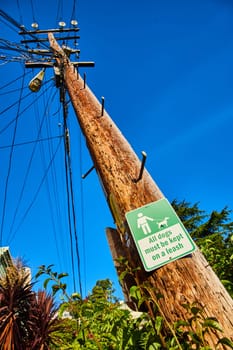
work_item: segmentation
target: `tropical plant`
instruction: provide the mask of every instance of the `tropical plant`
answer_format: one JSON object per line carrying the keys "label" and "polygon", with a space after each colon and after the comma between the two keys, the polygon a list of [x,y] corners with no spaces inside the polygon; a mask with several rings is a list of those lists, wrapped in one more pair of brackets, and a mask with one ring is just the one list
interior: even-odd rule
{"label": "tropical plant", "polygon": [[5,273],[0,279],[0,349],[5,350],[45,350],[50,349],[51,344],[59,346],[60,342],[59,333],[56,332],[62,329],[62,325],[58,319],[56,313],[57,309],[55,306],[53,297],[44,291],[33,292],[33,285],[30,276],[30,272],[26,269],[20,260],[7,268]]}
{"label": "tropical plant", "polygon": [[31,303],[33,298],[32,285],[29,276],[21,262],[19,261],[7,268],[6,273],[0,279],[0,348],[4,350],[25,350],[30,339],[31,335],[29,328],[29,318]]}
{"label": "tropical plant", "polygon": [[57,332],[63,329],[62,323],[58,320],[57,315],[57,308],[54,301],[54,298],[43,290],[42,290],[35,293],[31,303],[29,320],[30,318],[30,326],[32,334],[32,340],[30,348],[36,350],[49,350],[51,345],[58,346],[61,342],[60,336]]}

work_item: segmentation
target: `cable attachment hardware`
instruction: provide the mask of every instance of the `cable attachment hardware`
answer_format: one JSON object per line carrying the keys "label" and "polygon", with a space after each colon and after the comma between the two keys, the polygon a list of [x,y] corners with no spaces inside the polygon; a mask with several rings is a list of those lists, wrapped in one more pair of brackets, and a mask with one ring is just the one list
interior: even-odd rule
{"label": "cable attachment hardware", "polygon": [[70,137],[68,128],[66,128],[65,133],[65,143],[66,151],[69,157],[70,155]]}

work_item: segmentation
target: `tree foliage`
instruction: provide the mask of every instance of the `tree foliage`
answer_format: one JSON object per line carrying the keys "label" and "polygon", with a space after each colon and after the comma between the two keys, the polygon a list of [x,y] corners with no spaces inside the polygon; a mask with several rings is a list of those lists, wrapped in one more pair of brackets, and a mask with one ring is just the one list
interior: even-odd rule
{"label": "tree foliage", "polygon": [[[64,343],[58,349],[64,349],[123,350],[142,350],[167,349],[171,350],[182,349],[196,349],[205,350],[210,349],[206,336],[212,332],[220,332],[219,340],[214,349],[222,349],[221,344],[226,348],[233,348],[233,344],[230,339],[221,337],[221,327],[216,319],[206,316],[203,308],[197,303],[190,305],[183,305],[190,316],[187,320],[180,320],[171,325],[163,315],[158,303],[153,304],[149,313],[139,313],[135,318],[130,310],[125,307],[114,297],[112,283],[109,279],[98,281],[88,296],[83,300],[76,294],[69,297],[67,301],[62,304],[60,308],[60,317],[67,310],[73,319],[63,320],[67,327],[63,329],[63,337]],[[130,290],[130,296],[139,307],[145,300],[146,285],[140,286],[132,286]],[[57,274],[52,271],[50,266],[49,273],[49,279],[52,283],[52,289],[56,294],[60,289],[64,296],[64,289],[59,287],[63,285]],[[45,274],[49,271],[44,265],[40,269],[39,274]],[[150,302],[150,298],[147,294],[147,301]]]}
{"label": "tree foliage", "polygon": [[199,203],[192,205],[188,202],[184,201],[179,202],[175,199],[172,203],[173,207],[184,224],[184,225],[194,240],[221,281],[232,297],[233,297],[233,223],[231,220],[231,211],[226,207],[219,211],[214,211],[209,215],[199,208]]}

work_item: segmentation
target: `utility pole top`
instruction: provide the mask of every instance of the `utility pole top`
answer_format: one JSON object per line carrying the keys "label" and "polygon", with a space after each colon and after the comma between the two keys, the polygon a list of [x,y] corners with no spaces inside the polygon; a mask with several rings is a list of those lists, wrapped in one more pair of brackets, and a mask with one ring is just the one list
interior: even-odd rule
{"label": "utility pole top", "polygon": [[[54,68],[55,78],[55,83],[56,87],[61,87],[63,79],[62,67],[61,62],[58,65],[57,57],[61,57],[65,60],[69,58],[75,54],[79,60],[80,49],[74,49],[65,44],[68,40],[74,39],[76,44],[77,44],[76,40],[79,39],[79,35],[71,36],[60,37],[55,39],[52,33],[66,33],[75,32],[79,31],[79,28],[75,27],[74,28],[66,29],[62,27],[58,29],[44,30],[40,30],[26,31],[25,29],[20,32],[20,34],[25,36],[28,35],[34,39],[25,39],[20,42],[24,44],[29,44],[36,43],[38,47],[34,48],[30,48],[28,47],[27,51],[32,57],[32,59],[25,62],[25,67],[34,69],[39,68],[43,70],[35,76],[29,83],[29,87],[31,91],[36,92],[40,89],[44,75],[44,70],[48,68]],[[71,64],[78,69],[78,68],[89,67],[94,67],[95,63],[92,61],[72,61]],[[57,46],[56,50],[49,47],[45,48],[44,44],[43,45],[43,49],[40,45],[48,41],[52,41],[56,42],[56,40],[63,40],[62,46]],[[44,38],[39,38],[38,35],[40,34],[48,34],[48,37]]]}

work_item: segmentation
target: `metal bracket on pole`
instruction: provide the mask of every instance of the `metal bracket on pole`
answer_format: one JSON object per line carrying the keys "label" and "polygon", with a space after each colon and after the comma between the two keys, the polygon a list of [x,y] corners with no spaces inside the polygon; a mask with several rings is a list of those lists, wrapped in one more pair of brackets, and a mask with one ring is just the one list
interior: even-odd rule
{"label": "metal bracket on pole", "polygon": [[86,73],[84,73],[84,79],[83,77],[84,85],[84,90],[86,87]]}
{"label": "metal bracket on pole", "polygon": [[94,170],[95,166],[93,165],[86,173],[82,175],[82,179],[84,179]]}
{"label": "metal bracket on pole", "polygon": [[144,169],[147,156],[146,152],[144,151],[140,152],[142,153],[142,159],[141,166],[138,178],[133,180],[134,183],[136,183],[142,179],[142,177]]}
{"label": "metal bracket on pole", "polygon": [[105,99],[102,95],[101,99],[102,101],[101,115],[102,117],[104,114],[104,105]]}

